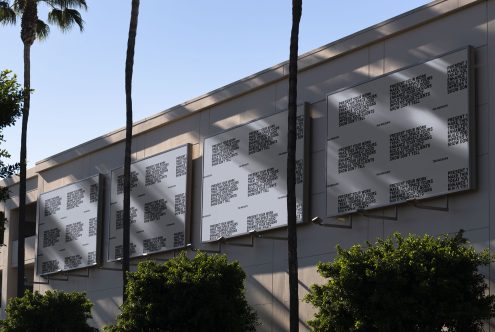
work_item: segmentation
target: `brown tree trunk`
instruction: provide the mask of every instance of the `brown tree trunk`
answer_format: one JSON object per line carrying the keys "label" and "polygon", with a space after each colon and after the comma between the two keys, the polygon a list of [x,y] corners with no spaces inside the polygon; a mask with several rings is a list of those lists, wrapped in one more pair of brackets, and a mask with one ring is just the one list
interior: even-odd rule
{"label": "brown tree trunk", "polygon": [[289,277],[289,285],[290,305],[289,309],[290,317],[290,332],[297,332],[299,329],[299,309],[298,286],[298,270],[297,247],[296,210],[296,195],[295,191],[296,177],[295,173],[296,157],[296,142],[297,138],[296,133],[297,99],[297,75],[298,67],[297,63],[298,55],[298,45],[299,25],[302,12],[302,0],[292,0],[292,25],[290,41],[289,74],[288,113],[288,145],[287,150],[288,154],[287,159],[287,205],[288,227],[288,255]]}
{"label": "brown tree trunk", "polygon": [[131,15],[128,38],[125,72],[126,113],[126,130],[125,147],[124,170],[124,187],[123,218],[123,258],[122,262],[123,280],[123,301],[126,302],[127,298],[126,290],[128,278],[127,273],[129,272],[130,258],[130,192],[131,174],[130,170],[131,164],[131,154],[133,117],[132,106],[132,81],[134,58],[135,41],[136,39],[140,0],[132,0],[132,4]]}
{"label": "brown tree trunk", "polygon": [[25,230],[26,208],[26,176],[27,136],[27,130],[30,106],[30,94],[31,90],[30,81],[30,50],[36,36],[37,8],[37,4],[35,0],[27,0],[22,17],[21,26],[21,39],[24,45],[24,102],[22,114],[21,144],[20,157],[20,172],[19,195],[19,210],[18,233],[18,250],[17,296],[19,297],[23,296],[25,288],[25,271],[24,267],[25,255]]}

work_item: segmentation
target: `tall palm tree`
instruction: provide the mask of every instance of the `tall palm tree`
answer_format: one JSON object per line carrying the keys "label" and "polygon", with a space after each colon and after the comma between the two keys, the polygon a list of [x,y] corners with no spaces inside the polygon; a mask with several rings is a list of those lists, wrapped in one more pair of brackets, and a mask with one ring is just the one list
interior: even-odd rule
{"label": "tall palm tree", "polygon": [[126,105],[126,132],[125,145],[124,168],[124,187],[123,218],[123,258],[122,262],[123,280],[123,301],[125,304],[127,297],[126,293],[127,281],[127,274],[129,271],[130,249],[129,251],[130,243],[130,178],[131,156],[132,132],[133,121],[132,102],[132,81],[134,58],[135,43],[137,31],[138,20],[140,0],[132,0],[130,24],[129,28],[127,49],[125,69],[125,83]]}
{"label": "tall palm tree", "polygon": [[292,0],[292,25],[290,41],[289,74],[288,109],[288,146],[287,150],[288,154],[287,159],[287,205],[288,227],[288,255],[289,277],[289,286],[290,304],[289,308],[290,318],[290,332],[298,332],[299,322],[298,275],[297,242],[296,217],[296,195],[295,191],[296,183],[296,173],[295,169],[296,161],[296,142],[297,138],[296,133],[297,99],[298,44],[299,32],[299,25],[302,13],[302,0]]}
{"label": "tall palm tree", "polygon": [[27,143],[27,129],[30,107],[30,101],[31,85],[30,81],[31,67],[30,55],[31,47],[36,39],[43,40],[49,35],[49,25],[38,18],[38,5],[44,3],[49,9],[47,20],[51,24],[58,26],[63,32],[68,31],[76,24],[82,32],[84,23],[78,10],[76,9],[87,9],[86,0],[4,0],[0,2],[0,24],[15,24],[19,16],[21,19],[21,37],[24,47],[23,55],[24,67],[24,100],[22,112],[21,146],[20,157],[19,211],[18,236],[18,265],[17,288],[17,296],[22,296],[24,292],[24,247],[25,245],[24,236],[26,209],[26,165]]}

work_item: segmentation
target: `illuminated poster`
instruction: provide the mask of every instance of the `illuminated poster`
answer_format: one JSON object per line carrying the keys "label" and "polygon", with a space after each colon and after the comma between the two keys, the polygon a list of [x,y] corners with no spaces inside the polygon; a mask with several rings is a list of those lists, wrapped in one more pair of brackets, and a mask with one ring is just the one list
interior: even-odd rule
{"label": "illuminated poster", "polygon": [[[187,231],[190,215],[190,187],[191,166],[190,145],[188,144],[160,154],[140,160],[131,164],[131,217],[130,240],[130,257],[136,257],[185,247],[189,238]],[[123,255],[123,186],[124,182],[123,167],[112,171],[111,178],[111,190],[109,236],[108,241],[108,261],[120,260]]]}
{"label": "illuminated poster", "polygon": [[472,57],[470,48],[466,48],[421,64],[392,73],[328,96],[327,185],[327,216],[345,215],[353,212],[466,190],[473,188],[475,170],[472,164],[474,123]]}
{"label": "illuminated poster", "polygon": [[43,275],[93,266],[100,264],[100,247],[103,201],[103,176],[97,175],[90,178],[41,194],[38,201],[38,234],[37,257],[36,261],[38,274]]}
{"label": "illuminated poster", "polygon": [[[204,146],[202,199],[202,242],[208,242],[241,235],[254,231],[262,231],[287,225],[287,190],[286,179],[287,157],[287,110],[234,128],[217,135],[205,139]],[[308,181],[305,179],[309,158],[305,158],[306,146],[305,131],[309,124],[305,110],[299,108],[297,118],[296,181],[297,221],[303,223],[305,212],[304,198]]]}

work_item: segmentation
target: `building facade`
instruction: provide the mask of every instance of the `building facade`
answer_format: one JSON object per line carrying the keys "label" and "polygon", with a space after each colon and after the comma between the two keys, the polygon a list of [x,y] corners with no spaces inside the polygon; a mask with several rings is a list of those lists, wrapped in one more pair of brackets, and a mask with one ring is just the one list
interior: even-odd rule
{"label": "building facade", "polygon": [[[315,270],[317,262],[333,260],[337,244],[347,247],[390,235],[394,232],[438,235],[455,233],[461,229],[476,248],[493,250],[495,234],[495,202],[492,195],[495,179],[490,170],[495,169],[495,130],[495,84],[495,0],[438,0],[300,56],[299,62],[298,97],[299,110],[307,112],[306,149],[306,197],[302,223],[298,225],[299,295],[301,300],[312,284],[324,282]],[[363,84],[372,84],[392,73],[427,63],[468,47],[472,50],[470,97],[470,153],[465,155],[473,176],[468,190],[426,198],[420,195],[405,197],[396,204],[386,204],[372,210],[354,200],[349,211],[341,210],[338,217],[329,217],[329,154],[331,135],[328,124],[332,109],[329,96]],[[204,186],[208,174],[203,174],[209,139],[260,120],[281,114],[287,107],[288,79],[288,63],[283,63],[135,123],[132,159],[137,162],[182,146],[190,146],[190,181],[187,193],[188,210],[186,234],[178,246],[187,245],[187,250],[198,249],[224,252],[231,260],[238,260],[247,274],[246,288],[248,301],[256,310],[262,323],[260,331],[288,331],[288,278],[286,229],[282,227],[262,232],[245,232],[229,239],[224,228],[210,226],[210,241],[205,237]],[[99,327],[114,322],[122,300],[122,278],[120,261],[108,260],[110,224],[112,220],[112,172],[123,165],[125,129],[119,129],[41,161],[28,171],[28,203],[26,241],[26,283],[36,290],[54,289],[85,292],[94,304],[92,325]],[[36,260],[41,242],[37,222],[41,217],[37,203],[44,194],[102,173],[106,185],[102,193],[105,200],[100,228],[102,264],[76,270],[41,276]],[[13,193],[11,199],[0,205],[8,220],[0,255],[2,316],[9,298],[15,296],[17,260],[18,179],[3,180]],[[302,331],[309,330],[306,322],[315,313],[311,305],[301,301],[300,312],[300,327]],[[133,259],[133,264],[145,258],[164,260],[174,256],[174,250]],[[493,265],[485,273],[493,294]],[[218,234],[211,238],[212,229]]]}

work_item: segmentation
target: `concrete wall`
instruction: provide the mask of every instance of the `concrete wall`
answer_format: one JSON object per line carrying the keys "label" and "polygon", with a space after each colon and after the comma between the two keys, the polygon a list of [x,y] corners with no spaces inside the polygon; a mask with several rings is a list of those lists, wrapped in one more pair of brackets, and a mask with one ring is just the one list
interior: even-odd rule
{"label": "concrete wall", "polygon": [[[303,55],[300,59],[299,103],[308,103],[311,116],[311,217],[326,215],[325,161],[326,131],[326,95],[333,91],[351,86],[400,68],[418,63],[468,45],[474,46],[476,72],[477,154],[478,188],[473,191],[449,196],[449,212],[425,210],[403,205],[398,207],[398,221],[390,221],[359,216],[353,217],[352,228],[325,228],[311,224],[302,225],[298,228],[299,282],[299,297],[303,298],[311,284],[324,281],[318,276],[315,267],[316,262],[330,260],[334,257],[336,243],[346,247],[389,235],[394,232],[438,235],[457,232],[461,228],[476,247],[493,249],[495,203],[490,199],[495,183],[495,177],[490,175],[495,167],[495,152],[490,142],[495,142],[495,110],[495,93],[490,93],[495,85],[495,0],[473,1],[444,0],[437,1]],[[135,125],[132,157],[136,160],[188,143],[193,144],[193,184],[192,243],[194,248],[215,249],[216,245],[200,243],[201,212],[202,144],[204,138],[243,123],[286,109],[288,85],[287,81],[288,65],[284,63],[139,122]],[[258,313],[263,324],[258,331],[288,331],[288,296],[287,241],[255,238],[253,247],[223,246],[222,251],[231,259],[239,260],[247,275],[247,297]],[[39,162],[33,172],[37,174],[36,194],[57,188],[100,172],[109,175],[110,170],[122,166],[124,130],[118,130]],[[113,322],[121,302],[121,273],[98,269],[90,269],[88,278],[70,276],[68,281],[50,281],[50,285],[36,285],[35,289],[43,290],[51,288],[86,291],[94,304],[94,325],[99,326]],[[11,266],[3,263],[3,308],[7,297],[12,295]],[[300,316],[300,331],[309,330],[305,322],[313,316],[314,308],[301,301]],[[324,217],[326,223],[341,225],[350,223]],[[445,198],[428,201],[432,205],[445,205]],[[388,208],[375,212],[384,215],[394,214],[394,209]],[[269,234],[283,237],[287,232],[283,229]],[[104,263],[105,267],[120,268],[119,263]],[[105,216],[105,239],[109,217],[108,207]],[[231,242],[247,243],[250,238],[244,237]],[[492,286],[492,267],[486,272]],[[161,258],[172,257],[170,253],[157,256]],[[106,198],[111,193],[107,187]]]}

